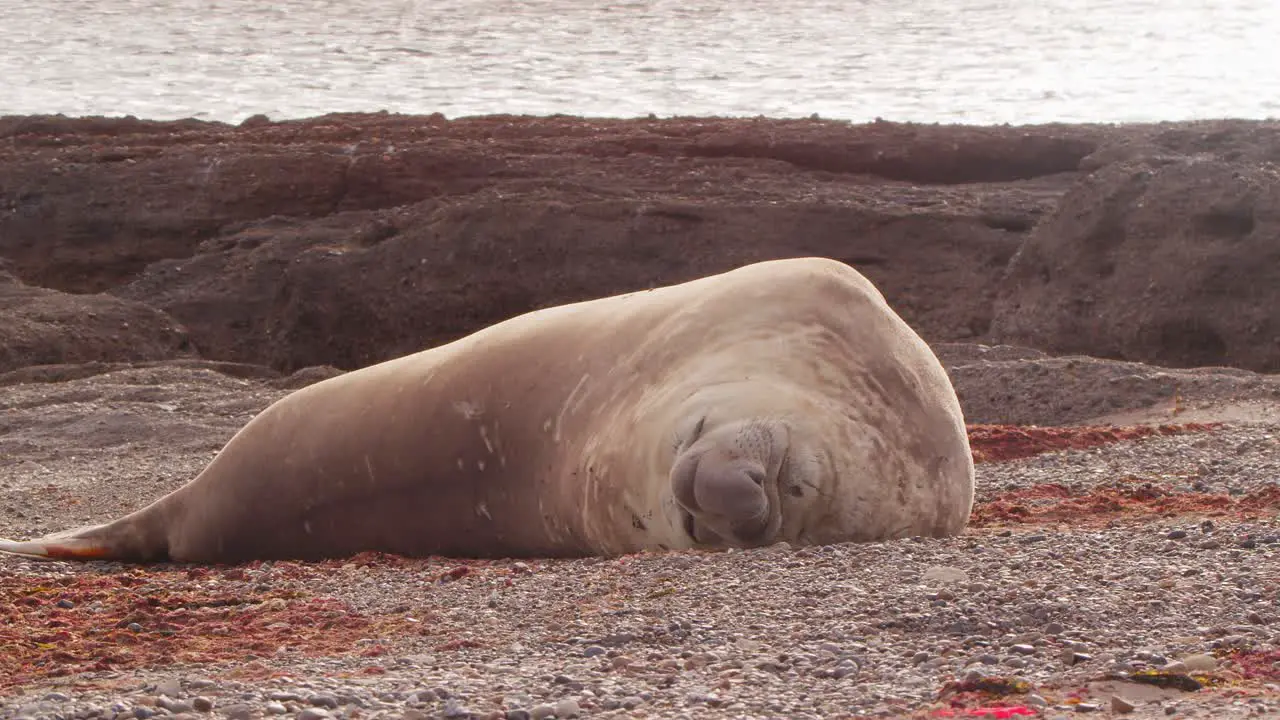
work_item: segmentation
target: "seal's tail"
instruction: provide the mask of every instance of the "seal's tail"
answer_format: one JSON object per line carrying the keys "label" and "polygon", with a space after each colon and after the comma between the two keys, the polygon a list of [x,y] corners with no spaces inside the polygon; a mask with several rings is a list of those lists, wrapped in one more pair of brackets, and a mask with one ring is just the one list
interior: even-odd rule
{"label": "seal's tail", "polygon": [[119,552],[99,533],[94,532],[103,526],[54,534],[28,541],[17,541],[0,538],[0,552],[32,558],[54,560],[101,560],[118,559]]}

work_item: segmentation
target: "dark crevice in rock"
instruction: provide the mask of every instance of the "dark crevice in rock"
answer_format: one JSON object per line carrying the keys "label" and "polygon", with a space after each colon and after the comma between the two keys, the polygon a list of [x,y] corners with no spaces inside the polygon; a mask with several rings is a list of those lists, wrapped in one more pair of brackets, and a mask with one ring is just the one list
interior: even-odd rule
{"label": "dark crevice in rock", "polygon": [[779,160],[806,170],[871,176],[893,181],[943,185],[978,183],[1011,182],[1076,172],[1081,160],[1096,150],[1097,144],[1088,140],[1033,137],[1017,141],[980,139],[970,143],[922,143],[890,148],[875,142],[816,143],[800,142],[776,142],[765,139],[711,141],[690,146],[685,152],[690,156],[716,158],[737,157]]}

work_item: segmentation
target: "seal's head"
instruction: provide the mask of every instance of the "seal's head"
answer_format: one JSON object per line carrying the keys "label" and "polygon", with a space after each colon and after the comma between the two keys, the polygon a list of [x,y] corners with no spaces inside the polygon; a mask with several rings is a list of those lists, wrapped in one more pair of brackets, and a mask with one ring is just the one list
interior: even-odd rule
{"label": "seal's head", "polygon": [[790,439],[789,429],[783,421],[754,419],[734,421],[712,427],[704,416],[696,422],[681,440],[670,476],[672,493],[684,516],[685,530],[700,545],[747,547],[765,545],[774,541],[782,521],[779,499],[780,476],[786,464]]}

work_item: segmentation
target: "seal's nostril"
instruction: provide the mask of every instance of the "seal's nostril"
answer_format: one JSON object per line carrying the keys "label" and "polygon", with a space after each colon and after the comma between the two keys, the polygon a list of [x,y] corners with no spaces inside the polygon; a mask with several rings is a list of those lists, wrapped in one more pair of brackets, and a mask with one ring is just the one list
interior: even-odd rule
{"label": "seal's nostril", "polygon": [[745,471],[748,476],[757,486],[763,487],[765,478],[764,470],[752,468]]}

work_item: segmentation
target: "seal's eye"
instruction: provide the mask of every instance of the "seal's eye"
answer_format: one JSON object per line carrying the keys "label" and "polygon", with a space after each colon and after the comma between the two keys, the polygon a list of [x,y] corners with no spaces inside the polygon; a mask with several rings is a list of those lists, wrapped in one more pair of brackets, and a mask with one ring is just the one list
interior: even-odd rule
{"label": "seal's eye", "polygon": [[692,444],[702,433],[706,421],[706,417],[704,414],[698,421],[693,430],[689,439],[689,443]]}
{"label": "seal's eye", "polygon": [[700,436],[703,430],[706,420],[705,414],[697,422],[687,436],[682,437],[678,433],[675,439],[675,449],[678,452],[688,449]]}

